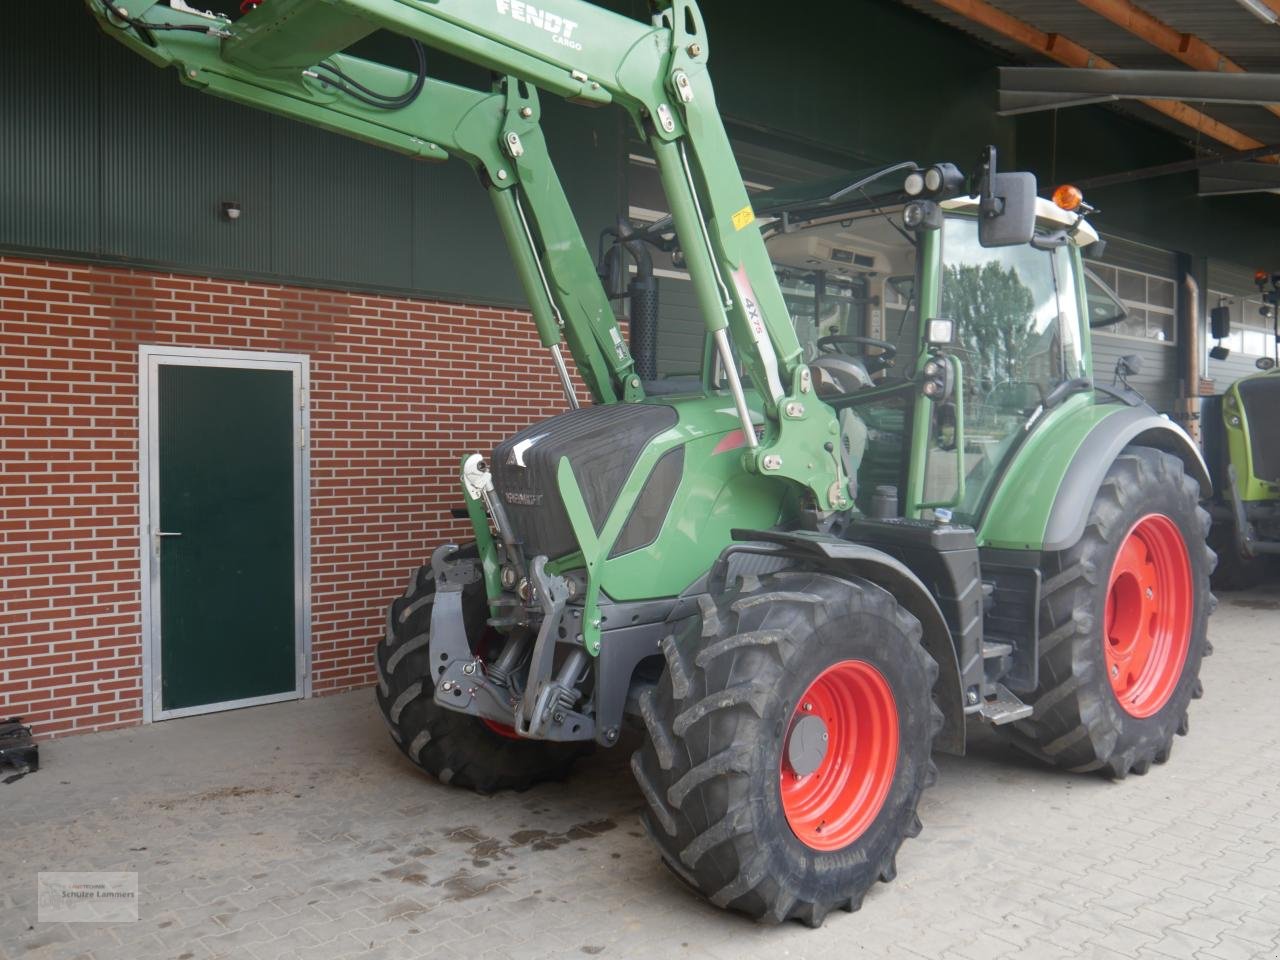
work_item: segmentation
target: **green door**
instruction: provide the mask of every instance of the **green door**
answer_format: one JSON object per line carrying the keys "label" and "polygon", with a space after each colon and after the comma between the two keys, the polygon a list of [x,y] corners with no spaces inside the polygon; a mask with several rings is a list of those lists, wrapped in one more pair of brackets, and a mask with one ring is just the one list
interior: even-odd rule
{"label": "green door", "polygon": [[300,691],[295,617],[298,576],[295,543],[295,428],[297,409],[294,370],[191,365],[160,360],[154,367],[153,396],[157,465],[153,474],[152,543],[159,576],[160,709],[165,712],[283,697]]}

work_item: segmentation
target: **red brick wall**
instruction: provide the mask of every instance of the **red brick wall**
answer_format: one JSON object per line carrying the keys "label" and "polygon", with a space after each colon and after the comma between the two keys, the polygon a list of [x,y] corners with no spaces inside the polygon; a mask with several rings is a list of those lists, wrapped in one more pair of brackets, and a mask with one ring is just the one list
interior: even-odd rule
{"label": "red brick wall", "polygon": [[456,472],[464,452],[489,451],[498,439],[565,407],[558,381],[523,312],[392,297],[0,257],[0,716],[23,715],[43,736],[129,725],[142,721],[138,509],[138,346],[154,344],[299,353],[310,356],[312,608],[313,689],[321,694],[373,682],[369,653],[381,630],[384,606],[434,543],[463,529],[447,513],[459,500]]}

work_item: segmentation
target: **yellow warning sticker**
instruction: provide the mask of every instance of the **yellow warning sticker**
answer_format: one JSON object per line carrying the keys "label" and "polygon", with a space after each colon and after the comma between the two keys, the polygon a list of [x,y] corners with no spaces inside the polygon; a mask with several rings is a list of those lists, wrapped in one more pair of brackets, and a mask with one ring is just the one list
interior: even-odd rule
{"label": "yellow warning sticker", "polygon": [[735,230],[739,231],[753,223],[755,218],[752,208],[748,205],[732,215],[732,220]]}

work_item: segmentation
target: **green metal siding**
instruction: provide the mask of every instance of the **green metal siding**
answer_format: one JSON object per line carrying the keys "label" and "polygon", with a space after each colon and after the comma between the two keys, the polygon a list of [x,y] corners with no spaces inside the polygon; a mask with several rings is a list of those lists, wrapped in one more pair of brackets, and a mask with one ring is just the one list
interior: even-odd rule
{"label": "green metal siding", "polygon": [[[0,49],[0,250],[112,259],[195,271],[417,293],[506,304],[522,299],[486,198],[462,163],[422,164],[199,94],[133,56],[97,30],[79,0],[9,3]],[[722,0],[704,0],[718,100],[736,140],[771,144],[797,156],[842,166],[893,159],[950,159],[967,166],[985,142],[1002,146],[1002,165],[1034,169],[1046,190],[1054,179],[1110,173],[1190,155],[1186,142],[1112,110],[1089,107],[1013,119],[995,117],[996,67],[1006,56],[891,0],[855,0],[800,15]],[[1186,174],[1096,191],[1100,227],[1175,250],[1242,263],[1280,263],[1280,234],[1272,228],[1280,201],[1270,196],[1196,198],[1194,177]],[[550,149],[590,245],[620,209],[624,133],[618,110],[584,110],[547,97],[545,124]],[[354,52],[405,65],[410,51],[400,38],[374,35]],[[483,72],[432,53],[431,75],[478,85],[488,82]],[[245,216],[233,225],[217,217],[221,200],[241,202]],[[643,19],[642,0],[601,0],[605,5]],[[215,0],[218,9],[235,9],[233,0]]]}
{"label": "green metal siding", "polygon": [[[5,4],[5,27],[0,33],[0,173],[0,242],[18,242],[35,247],[82,250],[96,246],[99,223],[97,203],[99,177],[99,116],[103,93],[98,82],[98,37],[87,15],[76,30],[52,29],[71,13],[72,2],[55,4]],[[55,18],[48,18],[43,7],[64,7]]]}
{"label": "green metal siding", "polygon": [[[184,270],[521,305],[523,298],[487,197],[468,167],[459,161],[426,164],[200,93],[135,56],[98,31],[79,0],[47,0],[38,4],[14,4],[0,38],[0,227],[0,251],[120,261]],[[617,173],[621,128],[615,111],[591,111],[549,103],[544,123],[564,185],[592,247],[598,228],[615,220],[621,186]],[[396,38],[373,38],[362,52],[404,55]],[[243,216],[232,224],[219,215],[222,200],[240,203]],[[433,56],[432,72],[458,74],[459,66]],[[466,75],[466,82],[483,85],[486,77]]]}

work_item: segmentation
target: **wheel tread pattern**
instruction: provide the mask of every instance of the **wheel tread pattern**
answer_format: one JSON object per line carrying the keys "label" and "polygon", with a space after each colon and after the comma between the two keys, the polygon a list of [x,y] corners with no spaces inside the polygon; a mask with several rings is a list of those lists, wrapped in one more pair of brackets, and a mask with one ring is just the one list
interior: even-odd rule
{"label": "wheel tread pattern", "polygon": [[1206,621],[1217,601],[1208,590],[1208,578],[1217,558],[1205,540],[1187,539],[1198,594],[1184,679],[1169,702],[1155,716],[1139,723],[1128,720],[1111,692],[1102,659],[1101,606],[1112,546],[1127,532],[1126,521],[1156,502],[1171,516],[1184,518],[1185,529],[1200,530],[1202,539],[1209,529],[1209,515],[1199,504],[1199,486],[1176,457],[1155,449],[1136,446],[1127,448],[1111,466],[1091,508],[1081,540],[1071,548],[1045,557],[1041,597],[1040,682],[1035,692],[1023,698],[1034,707],[1031,718],[995,729],[1017,748],[1044,761],[1075,772],[1101,771],[1115,779],[1148,772],[1152,764],[1166,762],[1171,752],[1173,736],[1187,733],[1186,702],[1201,696],[1200,661],[1213,650],[1206,636]]}
{"label": "wheel tread pattern", "polygon": [[[641,696],[640,707],[648,738],[632,759],[632,769],[647,804],[643,825],[671,871],[718,906],[741,911],[763,922],[780,923],[789,919],[817,927],[834,908],[853,911],[861,907],[865,890],[847,891],[833,898],[805,898],[797,895],[794,880],[771,871],[754,834],[764,800],[749,796],[752,734],[776,705],[776,681],[797,653],[797,638],[807,637],[849,605],[850,582],[808,570],[788,570],[742,579],[717,602],[701,597],[702,625],[663,640],[662,650],[668,669],[657,687]],[[889,593],[867,581],[857,581],[864,613],[891,621],[900,635],[910,640],[906,652],[925,679],[921,692],[931,690],[938,668],[921,643],[922,630],[917,620],[899,607]],[[927,758],[921,765],[899,838],[879,862],[870,865],[869,883],[894,879],[898,844],[921,831],[916,805],[921,791],[936,779],[937,767]],[[932,736],[942,727],[942,712],[929,702],[926,727]],[[739,798],[726,807],[724,797]]]}

